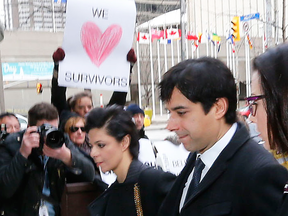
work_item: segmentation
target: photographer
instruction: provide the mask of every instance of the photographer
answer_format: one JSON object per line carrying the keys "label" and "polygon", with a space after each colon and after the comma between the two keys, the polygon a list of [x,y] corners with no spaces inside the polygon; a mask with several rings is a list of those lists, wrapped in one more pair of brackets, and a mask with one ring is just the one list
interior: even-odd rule
{"label": "photographer", "polygon": [[[69,179],[71,182],[76,181],[92,181],[95,173],[93,162],[76,148],[66,136],[60,137],[56,129],[58,126],[58,114],[57,110],[53,105],[46,103],[40,103],[33,106],[28,113],[28,122],[29,126],[26,131],[23,131],[9,135],[0,147],[0,197],[2,205],[0,215],[25,215],[30,216],[37,215],[60,215],[60,202],[65,182],[66,176],[72,174],[76,179]],[[49,130],[56,131],[56,136],[49,138]],[[55,143],[62,145],[55,147]],[[64,144],[60,142],[63,137]]]}

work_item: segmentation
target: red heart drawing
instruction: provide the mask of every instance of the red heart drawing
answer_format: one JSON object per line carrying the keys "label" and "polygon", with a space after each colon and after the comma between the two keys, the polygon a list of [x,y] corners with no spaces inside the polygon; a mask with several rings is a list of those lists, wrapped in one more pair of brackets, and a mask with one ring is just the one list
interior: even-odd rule
{"label": "red heart drawing", "polygon": [[122,35],[122,28],[118,25],[113,25],[109,26],[103,34],[102,33],[100,29],[95,23],[91,22],[87,22],[83,24],[81,31],[81,41],[83,46],[91,60],[98,68],[102,64],[111,53],[114,48],[116,47],[120,40]]}

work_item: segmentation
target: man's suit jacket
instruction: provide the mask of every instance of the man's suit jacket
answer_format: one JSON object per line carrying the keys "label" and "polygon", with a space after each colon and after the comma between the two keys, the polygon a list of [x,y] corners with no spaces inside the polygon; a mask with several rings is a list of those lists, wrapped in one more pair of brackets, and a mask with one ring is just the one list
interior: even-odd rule
{"label": "man's suit jacket", "polygon": [[288,182],[287,182],[284,188],[283,193],[283,201],[281,207],[279,209],[279,214],[276,215],[279,216],[288,216]]}
{"label": "man's suit jacket", "polygon": [[275,216],[280,204],[283,193],[283,188],[288,178],[288,171],[278,163],[268,151],[254,141],[250,139],[249,134],[244,125],[239,123],[236,132],[230,142],[223,150],[189,199],[184,205],[179,215],[179,205],[185,183],[194,166],[196,157],[196,153],[191,153],[184,168],[164,201],[159,211],[159,216],[189,215],[198,216],[218,216],[222,215],[239,216]]}

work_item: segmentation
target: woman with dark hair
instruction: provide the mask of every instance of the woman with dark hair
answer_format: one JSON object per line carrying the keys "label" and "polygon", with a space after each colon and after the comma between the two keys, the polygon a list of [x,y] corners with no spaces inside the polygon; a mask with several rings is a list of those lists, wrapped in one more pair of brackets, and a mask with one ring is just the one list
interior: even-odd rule
{"label": "woman with dark hair", "polygon": [[[264,146],[272,153],[279,163],[288,169],[288,44],[283,44],[275,48],[270,49],[261,55],[255,58],[253,62],[253,67],[254,71],[252,77],[252,95],[247,98],[250,108],[250,121],[257,123],[257,128],[260,133],[260,135],[264,141]],[[279,216],[288,216],[288,184],[285,184],[284,191],[283,202],[279,210]]]}
{"label": "woman with dark hair", "polygon": [[106,108],[96,108],[90,111],[87,117],[85,127],[88,134],[89,140],[92,147],[90,155],[94,160],[96,164],[103,172],[112,171],[117,175],[117,179],[103,194],[90,204],[89,209],[91,215],[107,216],[112,215],[144,215],[155,216],[163,200],[173,184],[175,177],[173,174],[153,169],[142,164],[138,159],[139,150],[138,135],[136,127],[129,114],[121,106],[113,105]]}
{"label": "woman with dark hair", "polygon": [[270,49],[261,55],[255,58],[253,62],[253,67],[254,71],[252,77],[252,96],[247,98],[250,108],[250,121],[257,123],[257,128],[260,133],[261,138],[263,139],[265,148],[270,151],[278,161],[280,163],[288,169],[288,44],[283,44],[275,48]]}

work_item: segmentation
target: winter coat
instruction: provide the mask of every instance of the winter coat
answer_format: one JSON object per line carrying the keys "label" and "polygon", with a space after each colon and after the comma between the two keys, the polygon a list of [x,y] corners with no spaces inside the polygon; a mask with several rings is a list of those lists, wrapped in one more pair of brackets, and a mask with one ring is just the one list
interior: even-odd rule
{"label": "winter coat", "polygon": [[[11,134],[6,138],[4,143],[0,147],[0,200],[2,204],[0,208],[0,215],[19,216],[38,216],[40,202],[43,198],[42,191],[44,183],[45,175],[44,165],[41,161],[40,157],[33,149],[31,154],[26,160],[19,151],[25,130],[17,133]],[[66,176],[70,173],[69,182],[75,182],[84,181],[88,182],[93,181],[95,172],[93,164],[90,157],[88,157],[79,151],[69,139],[66,135],[65,138],[65,144],[70,149],[72,158],[72,167],[68,167],[61,161],[50,157],[46,165],[48,173],[50,193],[49,202],[53,204],[56,216],[60,214],[60,203]]]}
{"label": "winter coat", "polygon": [[138,160],[133,160],[128,171],[126,179],[123,183],[118,183],[117,180],[101,195],[94,201],[90,204],[89,209],[90,215],[105,216],[116,216],[114,215],[123,216],[137,216],[136,212],[134,191],[135,184],[138,183],[140,190],[140,198],[143,210],[144,215],[151,216],[156,215],[159,208],[166,195],[169,191],[173,184],[176,177],[170,173],[166,173],[162,171],[151,168],[144,165]]}

